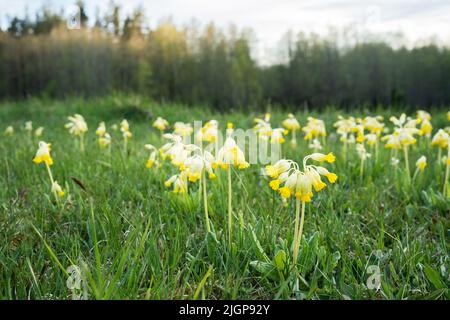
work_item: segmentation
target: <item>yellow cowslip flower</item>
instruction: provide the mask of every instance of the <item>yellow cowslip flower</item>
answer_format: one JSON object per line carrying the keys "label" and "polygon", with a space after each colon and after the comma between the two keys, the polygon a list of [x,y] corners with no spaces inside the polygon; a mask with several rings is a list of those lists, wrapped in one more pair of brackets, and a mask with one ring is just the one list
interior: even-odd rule
{"label": "yellow cowslip flower", "polygon": [[221,168],[227,170],[228,194],[228,235],[229,243],[231,246],[232,238],[232,193],[231,170],[231,166],[238,167],[236,168],[243,169],[249,167],[249,163],[245,160],[245,156],[242,150],[238,146],[232,136],[233,132],[233,125],[230,121],[227,125],[227,129],[226,131],[227,137],[223,146],[218,150],[216,162]]}
{"label": "yellow cowslip flower", "polygon": [[122,135],[125,141],[130,139],[132,138],[132,134],[129,129],[129,124],[127,120],[125,119],[123,119],[120,124],[120,129],[122,133]]}
{"label": "yellow cowslip flower", "polygon": [[308,117],[307,120],[307,124],[302,129],[305,133],[305,135],[304,139],[307,140],[312,140],[317,137],[322,136],[322,137],[326,136],[326,130],[324,122],[322,120],[312,117]]}
{"label": "yellow cowslip flower", "polygon": [[423,110],[418,110],[416,113],[416,118],[420,120],[420,121],[427,120],[431,120],[431,116],[430,113],[427,112]]}
{"label": "yellow cowslip flower", "polygon": [[425,119],[421,121],[420,131],[420,135],[424,135],[428,137],[430,137],[432,132],[433,127],[432,126],[430,121]]}
{"label": "yellow cowslip flower", "polygon": [[370,117],[372,116],[368,116],[363,119],[360,122],[370,133],[378,135],[382,132],[384,128],[383,118],[382,116]]}
{"label": "yellow cowslip flower", "polygon": [[408,151],[408,146],[416,143],[417,141],[414,135],[419,133],[420,135],[421,131],[415,127],[420,121],[416,119],[407,118],[404,112],[398,119],[394,116],[390,117],[390,121],[396,126],[392,135],[389,135],[382,138],[382,140],[387,140],[388,142],[386,145],[387,148],[396,148],[398,149],[403,148],[407,178],[411,182],[411,177],[409,168]]}
{"label": "yellow cowslip flower", "polygon": [[50,166],[53,164],[53,160],[50,154],[51,148],[51,144],[43,141],[39,141],[39,147],[33,160],[36,164],[43,162],[47,165]]}
{"label": "yellow cowslip flower", "polygon": [[364,133],[364,126],[362,125],[356,125],[356,127],[354,127],[353,131],[356,132],[356,142],[361,143],[365,140],[366,137]]}
{"label": "yellow cowslip flower", "polygon": [[41,137],[43,133],[44,129],[45,128],[41,126],[39,127],[35,130],[34,135],[37,137]]}
{"label": "yellow cowslip flower", "polygon": [[321,190],[326,186],[320,178],[321,175],[326,176],[331,183],[335,182],[338,176],[333,173],[330,173],[326,168],[307,164],[308,159],[310,159],[321,162],[325,161],[330,162],[334,162],[335,158],[331,152],[327,155],[319,153],[314,153],[304,158],[303,162],[304,166],[304,171],[300,171],[298,164],[291,160],[282,159],[273,165],[266,166],[266,173],[273,179],[269,184],[272,189],[278,191],[283,198],[288,198],[294,195],[301,200],[307,202],[311,201],[312,195],[313,197],[312,188],[317,192]]}
{"label": "yellow cowslip flower", "polygon": [[123,133],[122,131],[122,135],[124,139],[124,140],[128,140],[132,138],[133,135],[132,134],[130,131],[124,131]]}
{"label": "yellow cowslip flower", "polygon": [[[308,165],[307,162],[310,159],[318,161],[324,161],[333,162],[335,159],[331,152],[328,155],[317,153],[306,156],[303,160],[303,170],[300,170],[299,165],[295,162],[291,160],[283,159],[271,166],[266,166],[266,171],[268,175],[276,178],[269,183],[271,188],[278,191],[282,199],[287,199],[294,195],[296,199],[296,216],[295,221],[294,244],[293,263],[296,264],[300,244],[302,235],[304,219],[305,203],[311,201],[313,196],[313,190],[319,192],[326,187],[326,183],[322,181],[321,176],[326,176],[330,183],[335,183],[337,179],[337,175],[328,171],[326,168],[320,166]],[[300,218],[300,202],[302,207]]]}
{"label": "yellow cowslip flower", "polygon": [[159,150],[163,158],[168,157],[173,165],[177,166],[181,169],[183,169],[183,165],[189,153],[182,141],[182,137],[178,135],[174,134],[164,134],[163,137],[165,139],[169,139],[170,141],[162,146]]}
{"label": "yellow cowslip flower", "polygon": [[110,134],[105,132],[103,135],[98,138],[98,142],[100,146],[100,147],[104,148],[110,146],[111,144],[111,138]]}
{"label": "yellow cowslip flower", "polygon": [[[186,176],[189,181],[194,183],[200,180],[199,185],[199,203],[203,197],[203,203],[205,215],[205,224],[208,232],[212,231],[211,230],[209,220],[208,208],[207,199],[207,192],[206,173],[208,173],[209,178],[212,179],[217,178],[212,168],[215,167],[215,158],[210,152],[202,150],[201,148],[195,145],[191,144],[184,147],[189,152],[195,153],[187,157],[182,167],[182,173]],[[202,195],[201,191],[203,191],[203,195]]]}
{"label": "yellow cowslip flower", "polygon": [[149,153],[149,157],[146,163],[146,167],[149,169],[151,169],[155,163],[158,168],[162,166],[161,165],[159,161],[158,162],[159,153],[157,148],[150,144],[146,144],[145,147],[145,149],[149,150],[150,154]]}
{"label": "yellow cowslip flower", "polygon": [[285,172],[290,169],[291,163],[289,160],[282,159],[278,161],[275,164],[266,166],[266,172],[270,177],[275,179],[281,174]]}
{"label": "yellow cowslip flower", "polygon": [[14,128],[11,126],[9,126],[5,129],[4,134],[4,135],[11,136],[14,134]]}
{"label": "yellow cowslip flower", "polygon": [[[207,151],[204,151],[199,154],[195,154],[187,158],[184,162],[183,170],[185,171],[190,182],[195,182],[200,179],[201,179],[204,173],[207,172],[211,180],[217,177],[213,171],[213,166],[215,166],[215,159],[213,155]],[[192,145],[191,146],[196,148],[192,150],[202,150],[196,146]]]}
{"label": "yellow cowslip flower", "polygon": [[389,148],[401,148],[416,143],[417,141],[413,136],[422,132],[415,127],[418,123],[418,119],[413,119],[407,118],[405,114],[402,114],[399,119],[393,116],[390,119],[396,126],[393,133],[382,138],[383,141],[387,140],[386,147]]}
{"label": "yellow cowslip flower", "polygon": [[53,163],[53,160],[50,154],[51,146],[52,145],[43,141],[39,141],[39,147],[33,160],[36,164],[43,163],[41,162],[45,163],[50,180],[51,184],[51,190],[53,193],[55,197],[57,204],[58,202],[58,194],[60,198],[61,197],[65,194],[64,193],[58,183],[55,181],[53,179],[52,173],[50,167]]}
{"label": "yellow cowslip flower", "polygon": [[372,133],[365,135],[365,142],[369,145],[375,145],[377,141],[377,135],[373,133]]}
{"label": "yellow cowslip flower", "polygon": [[386,141],[385,147],[387,148],[396,149],[401,149],[402,146],[399,139],[399,135],[397,134],[389,134],[391,135],[387,135],[381,138],[382,141]]}
{"label": "yellow cowslip flower", "polygon": [[450,120],[450,111],[447,112],[447,118],[449,122]]}
{"label": "yellow cowslip flower", "polygon": [[165,187],[171,187],[173,184],[173,192],[176,193],[187,193],[187,184],[186,173],[182,172],[179,174],[174,175],[164,182]]}
{"label": "yellow cowslip flower", "polygon": [[63,197],[65,193],[62,189],[61,187],[56,180],[52,183],[51,191],[56,195],[56,193],[59,197]]}
{"label": "yellow cowslip flower", "polygon": [[272,130],[271,125],[268,121],[270,119],[270,115],[269,117],[266,117],[267,121],[262,119],[256,118],[254,119],[255,125],[253,129],[256,133],[259,139],[261,139],[267,141],[272,134]]}
{"label": "yellow cowslip flower", "polygon": [[163,118],[161,117],[156,117],[158,118],[154,121],[152,126],[162,132],[163,131],[165,131],[169,125],[169,122]]}
{"label": "yellow cowslip flower", "polygon": [[314,153],[304,158],[307,159],[311,158],[312,160],[321,162],[325,161],[331,163],[333,163],[334,162],[336,158],[332,152],[331,152],[327,154],[318,153]]}
{"label": "yellow cowslip flower", "polygon": [[186,137],[191,135],[193,133],[193,129],[191,124],[190,123],[176,122],[174,124],[174,133],[182,137]]}
{"label": "yellow cowslip flower", "polygon": [[292,131],[296,131],[300,130],[301,127],[299,123],[293,114],[289,113],[291,114],[288,114],[288,118],[284,120],[283,120],[282,124],[287,130]]}
{"label": "yellow cowslip flower", "polygon": [[218,137],[218,122],[215,120],[209,120],[196,134],[196,140],[200,142],[201,141],[212,142],[217,141]]}
{"label": "yellow cowslip flower", "polygon": [[431,119],[431,115],[427,112],[422,110],[418,110],[416,114],[417,122],[421,125],[420,128],[420,135],[424,135],[428,137],[430,137],[430,136],[432,132],[432,126],[430,121]]}
{"label": "yellow cowslip flower", "polygon": [[439,129],[432,139],[431,144],[433,146],[437,146],[442,149],[447,148],[450,135],[442,129]]}
{"label": "yellow cowslip flower", "polygon": [[281,144],[285,142],[284,134],[285,136],[288,132],[288,131],[282,128],[275,128],[277,129],[273,129],[272,132],[270,139],[272,139],[269,141],[273,144],[279,143]]}
{"label": "yellow cowslip flower", "polygon": [[291,145],[291,146],[295,146],[297,145],[296,138],[296,132],[300,130],[301,128],[300,124],[299,123],[293,114],[289,113],[287,119],[283,120],[282,125],[288,130],[292,132]]}
{"label": "yellow cowslip flower", "polygon": [[28,121],[24,123],[26,124],[25,125],[24,129],[32,134],[31,133],[33,129],[32,121]]}
{"label": "yellow cowslip flower", "polygon": [[129,129],[129,124],[127,120],[125,119],[123,119],[120,124],[120,131],[122,132],[123,142],[123,150],[126,156],[127,156],[127,144],[128,140],[132,138],[132,134]]}
{"label": "yellow cowslip flower", "polygon": [[98,137],[103,137],[106,133],[106,127],[105,122],[101,121],[103,122],[100,122],[98,128],[96,130],[96,135],[100,136]]}
{"label": "yellow cowslip flower", "polygon": [[217,164],[221,166],[224,169],[228,169],[230,165],[237,167],[240,169],[244,169],[248,167],[249,163],[245,160],[245,156],[242,150],[238,146],[232,136],[233,130],[233,126],[229,122],[227,132],[227,137],[223,146],[219,150],[217,154]]}
{"label": "yellow cowslip flower", "polygon": [[80,149],[83,153],[84,151],[84,134],[88,131],[88,127],[87,124],[84,119],[80,114],[76,114],[68,117],[69,123],[65,124],[65,128],[69,129],[69,133],[75,136],[78,136],[80,140],[79,143]]}
{"label": "yellow cowslip flower", "polygon": [[427,160],[425,156],[421,156],[416,162],[416,167],[421,171],[423,171],[427,164]]}
{"label": "yellow cowslip flower", "polygon": [[83,135],[84,133],[88,131],[88,127],[87,124],[84,119],[80,114],[76,114],[68,117],[69,122],[64,127],[68,129],[70,134],[77,136]]}
{"label": "yellow cowslip flower", "polygon": [[338,121],[337,121],[332,125],[337,128],[336,133],[341,136],[340,137],[340,141],[344,143],[344,147],[346,147],[346,144],[349,140],[349,136],[354,137],[352,133],[355,132],[355,129],[357,125],[354,117],[351,117],[345,118],[340,115],[338,117]]}

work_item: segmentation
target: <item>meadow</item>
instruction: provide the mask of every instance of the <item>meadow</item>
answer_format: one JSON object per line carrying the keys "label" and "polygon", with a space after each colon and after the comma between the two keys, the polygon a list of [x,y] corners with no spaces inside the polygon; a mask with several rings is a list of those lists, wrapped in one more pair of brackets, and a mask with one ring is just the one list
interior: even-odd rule
{"label": "meadow", "polygon": [[[0,299],[67,299],[76,298],[99,299],[449,299],[450,186],[444,191],[446,163],[440,159],[447,154],[447,149],[431,145],[431,140],[437,131],[450,125],[446,109],[430,110],[433,129],[430,137],[415,134],[417,141],[409,146],[408,159],[410,174],[407,174],[403,149],[396,154],[379,138],[393,132],[394,124],[388,119],[393,115],[399,119],[402,109],[354,110],[350,112],[329,107],[319,111],[267,109],[273,129],[280,127],[290,111],[304,128],[310,115],[323,120],[328,134],[319,139],[324,155],[332,152],[336,159],[322,165],[337,175],[337,180],[318,192],[305,205],[303,235],[299,239],[298,258],[293,260],[293,249],[296,236],[296,197],[283,198],[261,171],[264,165],[252,164],[241,170],[231,165],[233,228],[229,231],[227,171],[215,168],[216,179],[207,179],[207,200],[210,228],[206,226],[204,210],[204,190],[199,188],[200,182],[189,182],[188,193],[174,193],[165,181],[178,172],[176,167],[156,154],[159,164],[149,164],[149,143],[158,149],[167,141],[152,124],[158,116],[167,119],[168,123],[216,120],[224,133],[229,121],[236,128],[251,128],[255,126],[254,118],[264,118],[264,112],[244,112],[236,110],[220,113],[201,106],[191,107],[169,103],[157,103],[139,96],[114,95],[105,98],[56,100],[36,99],[0,103]],[[333,125],[339,116],[346,117],[384,116],[382,121],[391,132],[377,135],[377,151],[364,141],[367,151],[357,150],[354,142],[343,144]],[[303,158],[314,152],[301,129],[297,133],[297,146],[290,145],[291,131],[284,138],[281,157],[301,164]],[[41,140],[51,144],[51,172],[65,193],[61,197],[52,191],[45,165],[32,163]],[[70,134],[64,125],[72,114],[82,114],[89,129],[84,135],[82,151],[79,138]],[[102,120],[111,139],[110,147],[100,148],[95,131]],[[132,136],[127,142],[125,151],[120,122],[127,118]],[[422,170],[414,164],[422,156],[426,156],[426,166]],[[41,136],[37,137],[35,131],[40,125],[44,128]],[[25,121],[32,121],[33,130],[26,130]],[[3,132],[8,126],[13,126],[14,133]]]}

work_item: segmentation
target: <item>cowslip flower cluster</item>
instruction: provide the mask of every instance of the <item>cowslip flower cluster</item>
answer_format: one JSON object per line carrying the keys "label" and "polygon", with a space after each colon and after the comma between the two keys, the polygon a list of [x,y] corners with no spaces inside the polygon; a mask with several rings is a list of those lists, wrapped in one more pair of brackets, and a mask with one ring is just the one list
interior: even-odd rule
{"label": "cowslip flower cluster", "polygon": [[256,123],[253,129],[256,133],[259,139],[263,140],[264,141],[268,141],[270,137],[272,134],[272,128],[270,122],[269,123],[270,118],[270,114],[266,114],[265,119],[255,118],[254,121]]}
{"label": "cowslip flower cluster", "polygon": [[218,121],[217,121],[213,119],[205,123],[205,125],[201,128],[200,128],[196,134],[196,140],[199,142],[204,141],[209,143],[214,142],[218,140]]}
{"label": "cowslip flower cluster", "polygon": [[163,138],[170,141],[166,143],[159,149],[163,159],[168,158],[170,159],[172,164],[182,169],[184,162],[188,155],[188,151],[186,149],[181,136],[174,134],[163,134]]}
{"label": "cowslip flower cluster", "polygon": [[320,135],[320,137],[324,137],[327,135],[326,130],[325,124],[322,120],[312,117],[308,117],[307,119],[307,123],[302,129],[305,134],[304,139],[306,140],[310,140],[317,139]]}
{"label": "cowslip flower cluster", "polygon": [[127,147],[128,139],[129,141],[132,137],[133,136],[130,130],[128,121],[125,119],[123,119],[120,124],[120,130],[122,133],[122,135],[124,143],[124,152],[126,156],[127,154]]}
{"label": "cowslip flower cluster", "polygon": [[350,137],[352,137],[354,142],[354,136],[353,134],[356,130],[357,123],[355,118],[350,116],[351,117],[345,118],[340,115],[338,117],[338,121],[337,121],[332,125],[337,128],[336,129],[336,133],[340,136],[340,141],[344,143],[344,145],[348,142],[349,142]]}
{"label": "cowslip flower cluster", "polygon": [[189,136],[193,133],[193,129],[191,124],[190,123],[176,122],[174,124],[174,134],[176,134],[184,138]]}
{"label": "cowslip flower cluster", "polygon": [[306,164],[309,159],[320,162],[324,162],[325,161],[331,163],[335,161],[335,156],[331,153],[326,155],[321,153],[314,153],[304,158],[303,163],[303,171],[301,171],[297,163],[291,160],[282,159],[275,163],[276,164],[266,166],[266,174],[273,179],[269,184],[272,189],[278,191],[283,198],[289,198],[293,195],[298,199],[305,202],[311,201],[313,194],[313,188],[317,193],[327,185],[321,180],[321,176],[325,176],[331,184],[337,180],[337,175],[330,172],[324,167]]}
{"label": "cowslip flower cluster", "polygon": [[33,126],[32,121],[26,121],[25,124],[24,128],[28,133],[30,139],[32,138]]}
{"label": "cowslip flower cluster", "polygon": [[433,137],[431,141],[431,146],[437,146],[438,148],[438,155],[437,160],[440,165],[442,150],[443,150],[449,146],[450,134],[443,130],[444,129],[439,129],[435,135]]}
{"label": "cowslip flower cluster", "polygon": [[123,119],[120,124],[120,130],[122,133],[123,139],[126,141],[132,138],[132,133],[131,133],[128,121],[125,119]]}
{"label": "cowslip flower cluster", "polygon": [[169,127],[169,122],[165,119],[161,117],[157,117],[157,119],[153,122],[152,126],[157,129],[162,133]]}
{"label": "cowslip flower cluster", "polygon": [[428,139],[431,135],[433,127],[430,121],[431,119],[431,115],[427,112],[422,110],[418,110],[416,114],[417,122],[420,126],[420,135],[425,135]]}
{"label": "cowslip flower cluster", "polygon": [[41,126],[37,128],[34,132],[35,137],[41,137],[43,133],[44,129],[45,128]]}
{"label": "cowslip flower cluster", "polygon": [[223,168],[221,169],[228,169],[232,166],[236,167],[240,169],[244,169],[248,167],[249,163],[245,160],[245,156],[243,151],[241,150],[232,136],[233,132],[233,123],[228,123],[226,132],[227,136],[223,146],[218,150],[217,157],[217,164]]}
{"label": "cowslip flower cluster", "polygon": [[427,165],[427,161],[426,157],[422,155],[416,162],[416,166],[418,170],[423,171]]}
{"label": "cowslip flower cluster", "polygon": [[[340,141],[343,142],[343,148],[344,162],[347,158],[347,147],[349,143],[353,143],[356,141],[354,133],[357,131],[357,126],[356,119],[352,116],[345,118],[340,115],[339,114],[338,119],[333,125],[336,129],[336,133],[340,136]],[[317,153],[318,149],[315,149]]]}
{"label": "cowslip flower cluster", "polygon": [[4,134],[4,135],[8,136],[12,136],[14,134],[14,130],[13,126],[9,126],[5,129]]}
{"label": "cowslip flower cluster", "polygon": [[301,127],[298,121],[292,113],[289,113],[287,118],[282,122],[283,127],[285,128],[292,133],[291,142],[290,141],[291,146],[296,146],[297,143],[296,138],[296,134],[301,128]]}
{"label": "cowslip flower cluster", "polygon": [[236,167],[240,169],[245,169],[249,167],[249,163],[245,160],[245,156],[243,151],[241,150],[232,136],[233,134],[233,125],[231,122],[227,124],[227,128],[226,133],[227,137],[225,141],[223,146],[219,149],[217,155],[216,162],[222,169],[227,170],[228,194],[228,233],[229,243],[231,246],[232,238],[232,227],[233,223],[232,216],[232,188],[231,167]]}
{"label": "cowslip flower cluster", "polygon": [[[313,196],[313,189],[318,193],[328,185],[322,181],[321,176],[325,176],[330,183],[335,183],[337,179],[337,175],[328,171],[325,167],[307,164],[309,159],[320,162],[327,162],[331,163],[335,161],[335,156],[331,153],[328,154],[316,153],[306,156],[303,160],[303,168],[301,169],[297,163],[291,160],[284,159],[280,160],[274,164],[266,167],[266,172],[272,179],[269,184],[272,189],[278,191],[281,196],[285,199],[289,198],[293,195],[296,199],[296,210],[294,238],[293,264],[296,265],[303,229],[305,209],[305,203],[310,202]],[[302,208],[300,218],[300,203]]]}
{"label": "cowslip flower cluster", "polygon": [[[182,138],[177,135],[168,134],[164,137],[173,140],[160,149],[167,156],[171,158],[173,164],[177,166],[180,171],[165,181],[165,186],[170,188],[173,184],[173,192],[184,194],[188,192],[188,182],[195,183],[200,180],[199,187],[199,203],[202,196],[205,215],[205,223],[207,231],[211,231],[208,212],[206,174],[208,174],[209,179],[215,179],[216,177],[214,170],[217,166],[216,160],[210,152],[206,151],[195,145],[182,143]],[[147,167],[152,167],[157,155],[157,149],[151,145],[145,145],[150,152],[150,157],[147,163]]]}
{"label": "cowslip flower cluster", "polygon": [[51,185],[51,191],[54,195],[57,202],[58,202],[58,198],[64,196],[64,192],[61,187],[56,180],[53,179],[53,176],[51,171],[50,166],[53,165],[53,160],[50,154],[51,148],[51,144],[40,140],[38,149],[34,158],[33,157],[33,162],[37,164],[44,163],[46,167],[50,179]]}
{"label": "cowslip flower cluster", "polygon": [[385,147],[388,148],[399,149],[403,149],[404,153],[406,172],[408,180],[412,179],[411,178],[409,167],[408,152],[408,146],[415,144],[418,140],[413,136],[420,134],[420,130],[416,128],[417,123],[418,125],[418,120],[416,119],[407,118],[405,114],[402,114],[399,119],[393,116],[389,120],[396,126],[393,133],[382,138],[383,141],[386,141]]}
{"label": "cowslip flower cluster", "polygon": [[146,168],[151,169],[155,164],[159,169],[162,165],[159,160],[159,156],[160,154],[157,148],[154,146],[150,144],[147,144],[143,147],[149,151],[149,157],[147,160],[146,164]]}
{"label": "cowslip flower cluster", "polygon": [[100,146],[100,147],[105,148],[110,146],[111,144],[111,138],[110,134],[106,132],[106,127],[105,122],[100,122],[100,123],[97,129],[96,130],[96,134],[98,137],[98,142]]}
{"label": "cowslip flower cluster", "polygon": [[80,150],[84,152],[84,138],[83,140],[84,134],[88,131],[88,127],[86,122],[83,116],[79,114],[74,114],[76,115],[70,116],[68,118],[69,122],[65,124],[65,128],[69,130],[69,133],[75,136],[79,137],[80,146]]}

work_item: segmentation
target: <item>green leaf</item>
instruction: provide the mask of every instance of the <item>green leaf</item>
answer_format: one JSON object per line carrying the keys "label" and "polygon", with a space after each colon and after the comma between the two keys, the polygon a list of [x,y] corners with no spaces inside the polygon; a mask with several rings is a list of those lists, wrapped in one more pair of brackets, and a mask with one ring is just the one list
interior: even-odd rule
{"label": "green leaf", "polygon": [[287,265],[287,256],[285,251],[284,250],[280,250],[276,253],[275,258],[275,264],[280,272],[284,273],[285,270]]}
{"label": "green leaf", "polygon": [[444,285],[441,280],[438,272],[429,266],[429,265],[425,265],[424,267],[424,271],[427,278],[434,286],[437,289],[443,289],[444,287]]}
{"label": "green leaf", "polygon": [[254,228],[251,228],[251,232],[252,238],[257,249],[257,253],[259,258],[264,260],[265,262],[269,263],[270,261],[270,260],[264,251],[253,229]]}
{"label": "green leaf", "polygon": [[262,274],[272,280],[277,281],[279,277],[278,276],[275,266],[271,263],[259,261],[251,261],[250,264],[255,269]]}

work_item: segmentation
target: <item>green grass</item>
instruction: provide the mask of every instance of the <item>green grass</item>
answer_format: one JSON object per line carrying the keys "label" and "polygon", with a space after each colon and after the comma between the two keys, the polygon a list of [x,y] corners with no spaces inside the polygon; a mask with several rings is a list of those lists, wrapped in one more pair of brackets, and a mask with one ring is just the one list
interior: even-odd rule
{"label": "green grass", "polygon": [[[363,180],[359,176],[359,161],[355,153],[351,153],[348,163],[341,161],[341,148],[332,126],[338,115],[331,108],[317,115],[326,121],[329,134],[323,151],[336,153],[337,161],[328,167],[339,176],[337,183],[317,194],[306,208],[306,219],[299,257],[297,274],[284,265],[283,255],[291,262],[295,204],[290,202],[284,207],[279,196],[269,188],[267,178],[259,174],[259,164],[233,174],[234,241],[229,247],[227,235],[227,195],[225,172],[219,173],[218,179],[208,181],[208,201],[214,233],[206,233],[202,204],[198,202],[197,185],[191,185],[189,198],[180,197],[164,187],[163,182],[176,171],[169,163],[151,171],[144,167],[149,153],[142,147],[147,143],[161,146],[160,134],[150,127],[152,118],[163,115],[169,122],[217,119],[223,129],[227,121],[233,121],[236,127],[250,128],[255,115],[238,112],[217,114],[206,108],[154,103],[139,97],[114,97],[91,100],[71,99],[63,101],[30,100],[0,104],[0,131],[12,124],[17,132],[11,137],[0,136],[0,299],[66,299],[72,297],[66,283],[70,264],[79,266],[84,278],[85,289],[90,299],[420,299],[449,299],[449,271],[450,199],[442,194],[444,168],[436,163],[437,150],[421,140],[410,152],[411,169],[420,155],[427,155],[428,167],[409,186],[406,179],[402,157],[397,168],[390,166],[390,152],[383,149],[376,164],[369,158]],[[20,129],[26,120],[32,120],[34,127],[45,126],[43,140],[52,143],[53,175],[67,192],[60,206],[54,204],[45,167],[31,162],[39,142]],[[75,140],[64,128],[67,116],[76,112],[81,113],[89,124],[84,155],[79,152]],[[100,121],[105,120],[114,140],[111,158],[98,148],[94,131]],[[120,133],[111,131],[109,126],[120,121],[127,117],[134,138],[129,142],[129,156],[123,156]],[[380,267],[381,289],[367,289],[368,266]],[[295,151],[284,145],[286,157],[298,161],[310,152],[302,140]],[[432,121],[435,128],[448,126],[444,111],[435,110]],[[287,113],[273,112],[272,125],[278,126]],[[300,111],[295,114],[303,126],[308,114]],[[369,114],[366,110],[357,110],[354,116]],[[389,111],[378,110],[379,114],[389,117]],[[82,189],[72,178],[79,180],[86,190]]]}

